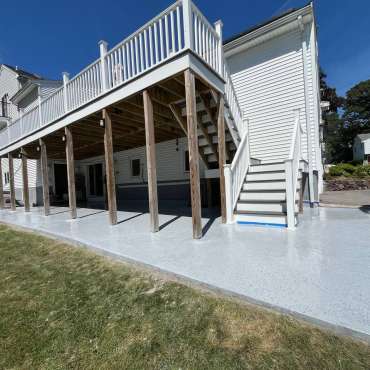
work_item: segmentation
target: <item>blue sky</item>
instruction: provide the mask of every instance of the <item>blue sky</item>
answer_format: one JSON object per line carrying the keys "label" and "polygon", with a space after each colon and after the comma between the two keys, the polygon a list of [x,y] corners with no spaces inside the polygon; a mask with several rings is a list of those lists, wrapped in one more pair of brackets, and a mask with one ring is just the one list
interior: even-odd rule
{"label": "blue sky", "polygon": [[[62,71],[68,71],[73,75],[99,56],[97,42],[103,38],[112,46],[120,41],[173,2],[169,0],[145,0],[137,1],[97,0],[29,1],[3,1],[1,6],[0,41],[0,62],[18,66],[49,78],[60,79]],[[370,0],[314,0],[318,24],[320,63],[328,76],[328,82],[342,94],[349,88],[359,81],[370,78]],[[196,0],[197,5],[210,21],[223,20],[225,38],[256,24],[260,23],[286,9],[306,5],[306,0],[237,0],[217,1]]]}

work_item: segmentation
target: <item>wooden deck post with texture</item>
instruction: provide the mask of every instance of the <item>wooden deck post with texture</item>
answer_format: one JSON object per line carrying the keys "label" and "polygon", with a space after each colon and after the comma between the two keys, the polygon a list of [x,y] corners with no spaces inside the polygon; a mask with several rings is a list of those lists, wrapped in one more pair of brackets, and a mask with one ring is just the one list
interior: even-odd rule
{"label": "wooden deck post with texture", "polygon": [[199,172],[198,138],[197,131],[197,115],[196,108],[195,85],[195,77],[192,71],[188,69],[185,73],[186,107],[187,123],[189,158],[191,197],[192,214],[193,234],[193,238],[197,239],[201,238],[202,234],[201,211],[200,177]]}
{"label": "wooden deck post with texture", "polygon": [[22,171],[23,189],[24,212],[29,212],[30,210],[29,188],[28,175],[27,156],[26,152],[22,149],[21,152]]}
{"label": "wooden deck post with texture", "polygon": [[75,179],[74,151],[73,146],[73,138],[71,130],[68,126],[65,127],[66,149],[67,172],[68,184],[68,195],[70,212],[72,220],[77,218],[76,198]]}
{"label": "wooden deck post with texture", "polygon": [[10,196],[11,200],[11,210],[14,211],[16,210],[16,206],[15,189],[14,170],[13,157],[11,153],[9,153],[8,156],[9,177]]}
{"label": "wooden deck post with texture", "polygon": [[39,139],[40,150],[41,152],[40,156],[41,162],[41,172],[42,176],[43,192],[44,214],[47,217],[50,213],[50,207],[49,186],[48,164],[47,154],[47,150],[46,145],[43,139]]}
{"label": "wooden deck post with texture", "polygon": [[150,227],[152,232],[156,232],[159,230],[158,207],[157,179],[156,164],[156,156],[154,124],[153,106],[151,98],[147,90],[146,89],[143,93],[145,124],[146,151],[147,161],[148,185],[149,206],[150,214]]}
{"label": "wooden deck post with texture", "polygon": [[227,223],[226,210],[225,182],[224,167],[226,163],[226,154],[225,133],[224,110],[224,99],[221,94],[218,99],[218,114],[217,121],[218,143],[218,153],[219,165],[220,187],[220,195],[221,211],[221,215],[222,223]]}
{"label": "wooden deck post with texture", "polygon": [[5,205],[4,202],[3,184],[3,180],[2,165],[2,157],[0,157],[0,209],[3,209]]}
{"label": "wooden deck post with texture", "polygon": [[117,224],[117,206],[116,199],[115,176],[114,165],[113,152],[113,148],[112,125],[111,118],[107,109],[103,109],[102,114],[103,114],[104,126],[105,130],[104,135],[105,163],[106,171],[106,177],[107,189],[108,203],[109,217],[111,225]]}

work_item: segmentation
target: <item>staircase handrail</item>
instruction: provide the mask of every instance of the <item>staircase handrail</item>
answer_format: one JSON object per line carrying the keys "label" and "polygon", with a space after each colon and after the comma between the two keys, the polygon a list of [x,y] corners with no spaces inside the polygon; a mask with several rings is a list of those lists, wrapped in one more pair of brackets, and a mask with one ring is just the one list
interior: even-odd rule
{"label": "staircase handrail", "polygon": [[225,58],[224,63],[224,69],[225,91],[225,96],[229,109],[230,114],[231,114],[234,121],[237,129],[241,138],[244,136],[244,132],[247,130],[245,126],[245,122],[243,122],[243,116],[242,111],[239,104],[235,90],[232,80],[228,64]]}
{"label": "staircase handrail", "polygon": [[301,134],[303,130],[300,123],[300,109],[294,109],[294,124],[291,143],[288,157],[285,161],[286,190],[286,201],[287,221],[287,225],[289,229],[294,229],[295,225],[295,206],[297,193],[297,189],[299,173],[300,163],[302,156]]}
{"label": "staircase handrail", "polygon": [[243,137],[239,145],[236,153],[231,164],[226,164],[224,167],[224,172],[225,178],[227,213],[227,222],[230,223],[232,222],[232,216],[242,187],[245,180],[248,169],[250,165],[249,140],[248,134],[248,130],[245,130]]}

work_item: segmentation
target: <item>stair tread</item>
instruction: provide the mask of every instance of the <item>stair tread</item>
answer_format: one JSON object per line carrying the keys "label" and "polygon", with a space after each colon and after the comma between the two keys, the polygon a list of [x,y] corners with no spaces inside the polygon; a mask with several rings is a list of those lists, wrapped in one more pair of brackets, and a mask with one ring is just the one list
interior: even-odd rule
{"label": "stair tread", "polygon": [[285,173],[285,170],[270,170],[266,171],[252,172],[248,172],[247,175],[255,175],[277,173]]}
{"label": "stair tread", "polygon": [[255,215],[259,215],[259,216],[263,215],[270,216],[285,216],[287,215],[286,212],[268,211],[249,211],[241,210],[237,210],[233,213],[238,214]]}
{"label": "stair tread", "polygon": [[246,203],[259,204],[285,204],[286,202],[286,200],[254,200],[256,199],[248,200],[242,200],[238,199],[237,203],[248,204]]}
{"label": "stair tread", "polygon": [[273,162],[271,163],[264,163],[251,165],[251,167],[260,166],[276,165],[280,165],[286,163],[284,162]]}
{"label": "stair tread", "polygon": [[253,183],[263,183],[280,182],[285,182],[285,179],[272,179],[270,180],[252,180],[244,181],[244,184]]}

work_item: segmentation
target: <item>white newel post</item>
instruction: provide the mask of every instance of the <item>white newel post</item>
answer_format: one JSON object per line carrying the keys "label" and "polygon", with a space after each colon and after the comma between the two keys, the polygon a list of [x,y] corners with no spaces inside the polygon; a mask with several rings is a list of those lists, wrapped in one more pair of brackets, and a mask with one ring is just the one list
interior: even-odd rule
{"label": "white newel post", "polygon": [[293,169],[292,167],[293,163],[293,159],[289,159],[285,161],[286,188],[286,203],[287,221],[287,225],[289,229],[295,229],[295,209],[294,200],[293,177]]}
{"label": "white newel post", "polygon": [[68,111],[68,103],[67,88],[67,84],[69,80],[69,73],[65,72],[62,73],[63,79],[63,89],[64,107],[64,113],[67,113]]}
{"label": "white newel post", "polygon": [[233,209],[232,188],[231,167],[231,165],[229,164],[225,164],[227,165],[224,165],[225,188],[226,208],[226,221],[228,224],[232,223],[233,219]]}
{"label": "white newel post", "polygon": [[42,106],[41,102],[42,104],[41,96],[39,96],[38,99],[39,116],[39,123],[41,128],[43,122],[42,115]]}
{"label": "white newel post", "polygon": [[183,14],[184,30],[184,34],[185,48],[188,48],[192,50],[194,49],[193,25],[192,16],[192,7],[191,0],[182,0],[183,8]]}
{"label": "white newel post", "polygon": [[99,43],[100,56],[101,66],[101,72],[102,90],[103,94],[108,88],[108,73],[106,61],[106,56],[108,48],[108,44],[106,41],[102,40]]}
{"label": "white newel post", "polygon": [[223,37],[222,30],[223,24],[221,20],[219,20],[214,23],[214,24],[216,32],[217,33],[219,37],[218,50],[218,65],[219,71],[218,69],[219,74],[223,77],[224,73],[224,67],[223,44]]}

